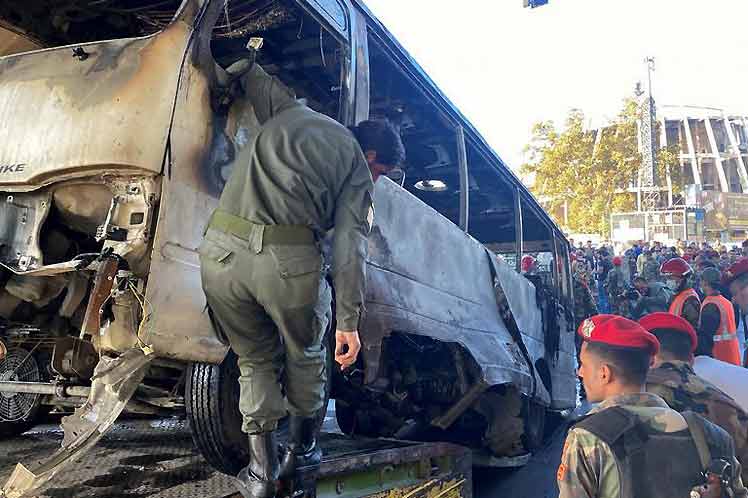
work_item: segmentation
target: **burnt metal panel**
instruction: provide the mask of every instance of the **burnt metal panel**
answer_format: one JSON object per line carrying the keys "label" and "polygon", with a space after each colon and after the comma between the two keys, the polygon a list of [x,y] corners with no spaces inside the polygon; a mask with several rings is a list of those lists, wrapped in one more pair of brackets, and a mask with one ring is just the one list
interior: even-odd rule
{"label": "burnt metal panel", "polygon": [[197,249],[202,241],[205,226],[218,200],[222,187],[220,170],[226,163],[217,158],[234,158],[234,144],[244,143],[239,140],[229,140],[225,134],[226,119],[219,119],[211,106],[212,96],[216,89],[214,67],[209,50],[210,35],[221,2],[211,1],[197,28],[199,32],[194,36],[182,69],[176,100],[162,187],[162,197],[146,296],[156,311],[140,338],[162,357],[219,364],[229,349],[212,328],[206,309],[206,302],[202,287]]}
{"label": "burnt metal panel", "polygon": [[[387,178],[377,180],[375,192],[376,213],[373,229],[369,239],[366,309],[361,328],[367,382],[373,382],[379,374],[383,338],[395,331],[432,337],[441,341],[461,344],[475,359],[481,368],[486,381],[491,384],[515,383],[523,393],[531,394],[533,383],[527,362],[499,315],[492,281],[489,257],[483,246],[441,215]],[[523,333],[523,340],[534,362],[544,355],[542,323],[536,312],[535,290],[532,285],[499,260],[499,275]],[[536,381],[538,400],[550,405],[550,397],[539,376]]]}
{"label": "burnt metal panel", "polygon": [[0,173],[0,184],[5,189],[31,190],[46,183],[88,174],[93,170],[101,171],[148,170],[157,174],[161,169],[180,66],[189,38],[190,28],[180,21],[157,35],[143,38],[117,40],[50,49],[0,58],[0,114],[7,118],[0,121],[0,136],[5,137],[0,152],[0,165],[24,165]]}

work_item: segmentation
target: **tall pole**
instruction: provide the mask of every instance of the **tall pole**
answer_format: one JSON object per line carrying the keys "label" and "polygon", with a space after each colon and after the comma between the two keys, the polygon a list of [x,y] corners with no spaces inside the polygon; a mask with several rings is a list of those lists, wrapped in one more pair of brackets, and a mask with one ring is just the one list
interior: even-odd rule
{"label": "tall pole", "polygon": [[655,68],[654,63],[654,58],[648,57],[644,60],[647,64],[647,87],[644,101],[642,107],[640,126],[642,160],[639,172],[639,181],[641,196],[641,211],[650,211],[658,208],[659,194],[656,170],[657,161],[656,150],[656,109],[652,89],[652,74]]}

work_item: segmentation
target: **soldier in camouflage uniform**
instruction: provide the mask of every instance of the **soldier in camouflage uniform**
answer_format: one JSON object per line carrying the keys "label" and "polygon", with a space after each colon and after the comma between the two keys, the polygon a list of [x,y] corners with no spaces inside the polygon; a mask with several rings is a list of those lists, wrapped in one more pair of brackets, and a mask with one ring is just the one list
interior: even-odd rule
{"label": "soldier in camouflage uniform", "polygon": [[586,275],[575,272],[573,276],[574,292],[574,300],[575,304],[574,309],[574,313],[577,328],[583,320],[597,314],[598,310],[588,284],[586,283],[585,276]]}
{"label": "soldier in camouflage uniform", "polygon": [[623,297],[622,295],[625,289],[625,282],[621,266],[622,268],[623,259],[617,256],[612,259],[613,267],[608,273],[604,286],[607,292],[612,314],[623,315],[622,309],[623,307]]}
{"label": "soldier in camouflage uniform", "polygon": [[[644,392],[644,385],[651,360],[660,348],[657,339],[635,322],[615,315],[597,315],[583,322],[578,332],[583,340],[580,372],[591,403],[599,403],[587,416],[569,430],[557,474],[560,498],[619,498],[680,496],[687,497],[694,491],[708,493],[716,490],[696,487],[704,469],[701,459],[723,458],[732,464],[732,496],[748,497],[740,476],[740,464],[735,457],[731,439],[725,431],[695,414],[684,416],[673,410],[658,396]],[[703,432],[704,437],[699,444],[690,434]],[[678,465],[671,464],[674,454],[678,459]]]}
{"label": "soldier in camouflage uniform", "polygon": [[[239,406],[249,441],[250,463],[237,477],[238,488],[245,498],[275,497],[277,479],[292,482],[298,466],[318,464],[322,454],[316,442],[316,413],[323,408],[325,393],[325,333],[331,322],[331,289],[327,282],[319,244],[325,233],[334,227],[331,273],[336,295],[335,359],[343,368],[352,365],[361,347],[357,330],[364,297],[367,238],[373,219],[372,192],[376,178],[404,160],[404,149],[397,131],[388,123],[365,121],[352,130],[300,103],[283,83],[255,64],[241,76],[240,85],[262,126],[239,156],[209,224],[199,251],[203,286],[214,322],[224,332],[237,356],[241,374]],[[279,468],[275,431],[278,421],[289,414],[289,441]]]}
{"label": "soldier in camouflage uniform", "polygon": [[660,352],[655,356],[654,368],[648,373],[646,390],[663,398],[671,408],[679,412],[690,411],[696,412],[725,430],[733,438],[736,455],[743,468],[742,476],[744,483],[748,477],[748,472],[745,465],[748,464],[748,414],[729,396],[718,388],[696,374],[693,368],[693,355],[697,345],[697,334],[691,325],[683,318],[667,313],[653,313],[642,318],[639,323],[658,338],[661,345]]}

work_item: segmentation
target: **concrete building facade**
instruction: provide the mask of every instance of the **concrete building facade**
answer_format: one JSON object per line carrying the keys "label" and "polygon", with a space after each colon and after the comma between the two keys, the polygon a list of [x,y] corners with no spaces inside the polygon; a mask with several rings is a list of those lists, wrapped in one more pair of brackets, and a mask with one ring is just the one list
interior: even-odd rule
{"label": "concrete building facade", "polygon": [[744,240],[748,232],[748,116],[730,113],[722,109],[691,106],[660,106],[658,112],[660,147],[677,146],[682,168],[681,183],[682,195],[673,195],[673,179],[669,176],[659,182],[663,190],[667,189],[668,207],[683,206],[703,208],[705,212],[704,229],[708,239],[719,238],[725,241]]}

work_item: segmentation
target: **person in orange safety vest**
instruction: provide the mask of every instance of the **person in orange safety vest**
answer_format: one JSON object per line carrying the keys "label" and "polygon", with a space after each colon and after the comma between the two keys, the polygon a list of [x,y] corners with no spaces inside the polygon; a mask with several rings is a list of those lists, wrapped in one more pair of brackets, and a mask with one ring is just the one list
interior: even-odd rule
{"label": "person in orange safety vest", "polygon": [[707,355],[719,360],[737,365],[741,365],[741,358],[738,338],[736,334],[737,327],[732,303],[720,294],[719,285],[721,277],[720,271],[715,268],[705,268],[701,275],[701,287],[705,296],[701,306],[701,312],[698,330],[699,342],[697,354]]}
{"label": "person in orange safety vest", "polygon": [[700,313],[700,301],[698,295],[691,285],[689,280],[693,275],[693,271],[690,265],[686,261],[681,258],[672,258],[661,265],[660,272],[665,279],[666,285],[673,294],[668,311],[676,316],[680,316],[687,320],[694,328],[698,328]]}

